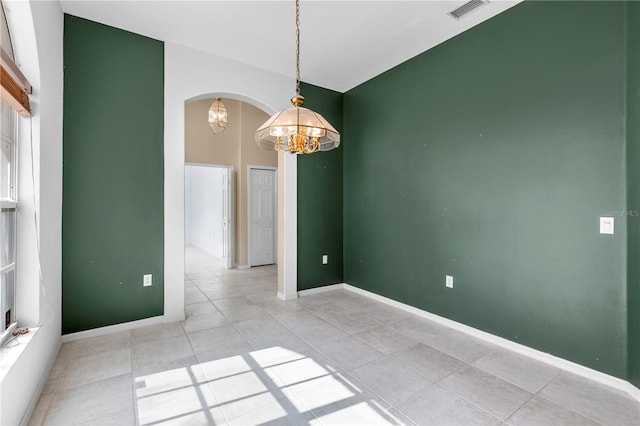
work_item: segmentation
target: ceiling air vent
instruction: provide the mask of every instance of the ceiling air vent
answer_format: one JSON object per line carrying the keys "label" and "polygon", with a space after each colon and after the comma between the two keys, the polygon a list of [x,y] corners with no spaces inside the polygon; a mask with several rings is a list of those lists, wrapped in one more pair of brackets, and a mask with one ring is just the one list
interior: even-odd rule
{"label": "ceiling air vent", "polygon": [[454,18],[458,19],[486,3],[489,1],[481,0],[471,0],[454,10],[448,13]]}

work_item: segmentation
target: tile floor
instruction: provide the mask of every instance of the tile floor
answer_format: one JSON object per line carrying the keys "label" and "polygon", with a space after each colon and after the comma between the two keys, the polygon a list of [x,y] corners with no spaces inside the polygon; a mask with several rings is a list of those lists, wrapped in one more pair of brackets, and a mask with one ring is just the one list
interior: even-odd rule
{"label": "tile floor", "polygon": [[221,269],[216,261],[197,249],[189,248],[185,282],[187,321],[71,342],[63,345],[29,424],[111,424],[124,425],[189,424],[366,425],[385,424],[452,425],[485,424],[529,425],[576,424],[640,425],[640,404],[621,392],[499,348],[447,328],[340,289],[285,302],[276,299],[276,269],[272,265],[244,271]]}

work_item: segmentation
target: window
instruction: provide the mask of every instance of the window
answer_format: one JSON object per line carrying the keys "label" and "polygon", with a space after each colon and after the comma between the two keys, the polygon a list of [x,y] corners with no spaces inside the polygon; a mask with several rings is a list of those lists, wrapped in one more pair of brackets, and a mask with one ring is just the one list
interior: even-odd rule
{"label": "window", "polygon": [[1,149],[0,170],[0,201],[1,205],[0,224],[0,278],[1,282],[0,303],[1,313],[0,324],[0,333],[6,329],[15,319],[14,311],[15,289],[16,243],[16,221],[17,201],[16,174],[17,154],[16,144],[17,113],[2,99],[0,106],[0,145]]}
{"label": "window", "polygon": [[4,4],[0,4],[0,48],[0,183],[0,344],[6,339],[11,330],[6,330],[15,324],[16,263],[18,194],[17,187],[17,139],[18,115],[25,117],[31,117],[29,98],[31,87],[26,79],[15,63],[14,54],[4,9]]}

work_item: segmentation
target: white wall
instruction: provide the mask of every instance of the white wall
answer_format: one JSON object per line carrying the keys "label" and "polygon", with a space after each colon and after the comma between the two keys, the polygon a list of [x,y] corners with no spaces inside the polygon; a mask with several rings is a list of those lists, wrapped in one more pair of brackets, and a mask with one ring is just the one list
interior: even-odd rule
{"label": "white wall", "polygon": [[[41,389],[59,349],[61,340],[61,264],[62,161],[63,61],[63,14],[59,2],[23,1],[9,1],[4,3],[10,11],[8,17],[17,61],[33,87],[31,102],[33,113],[32,123],[36,203],[29,197],[21,201],[20,230],[26,232],[27,239],[21,239],[18,262],[25,262],[19,266],[23,272],[18,278],[16,313],[20,327],[40,325],[39,329],[22,349],[22,354],[3,377],[0,390],[0,424],[7,425],[26,422],[37,401]],[[24,170],[25,162],[30,166],[30,140],[21,138],[20,153],[21,179],[27,171],[29,182],[31,169]],[[35,241],[34,208],[38,216],[40,256],[42,276],[42,287],[39,283],[36,261],[37,253]],[[21,124],[22,136],[28,135],[29,122]],[[30,182],[20,191],[32,192]]]}
{"label": "white wall", "polygon": [[[165,43],[165,139],[164,143],[165,175],[164,197],[165,209],[165,321],[184,319],[184,235],[185,231],[184,206],[185,201],[184,184],[185,148],[184,137],[185,133],[184,114],[185,102],[215,95],[225,98],[237,99],[252,104],[270,114],[289,106],[289,99],[294,93],[295,83],[294,79],[175,44]],[[284,225],[279,228],[282,232],[278,240],[282,244],[283,260],[279,261],[278,290],[284,298],[296,298],[296,258],[297,242],[296,199],[296,155],[279,155],[279,169],[287,183],[282,194],[284,206]]]}
{"label": "white wall", "polygon": [[222,199],[223,195],[222,188],[224,168],[204,166],[186,165],[185,170],[185,219],[186,225],[185,242],[203,250],[216,257],[221,258],[223,253],[222,234]]}

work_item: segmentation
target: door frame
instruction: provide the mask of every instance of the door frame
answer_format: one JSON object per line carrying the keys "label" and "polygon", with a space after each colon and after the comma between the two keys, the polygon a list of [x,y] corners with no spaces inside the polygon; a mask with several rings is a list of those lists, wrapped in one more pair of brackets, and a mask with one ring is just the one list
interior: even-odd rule
{"label": "door frame", "polygon": [[278,216],[279,212],[278,199],[278,167],[270,166],[247,165],[247,208],[246,215],[247,221],[247,263],[249,268],[253,267],[251,255],[251,237],[253,225],[250,219],[251,207],[251,186],[252,186],[250,177],[251,170],[269,170],[274,171],[275,178],[274,181],[274,196],[275,200],[274,205],[275,209],[274,216],[274,235],[275,265],[278,261]]}
{"label": "door frame", "polygon": [[[227,231],[227,236],[229,239],[229,260],[225,266],[228,269],[232,269],[235,261],[235,179],[231,179],[229,186],[228,200],[230,212],[229,213],[230,222]],[[224,169],[231,172],[231,176],[233,177],[235,172],[234,167],[235,166],[214,164],[201,163],[185,162],[184,173],[186,177],[186,166],[204,167]],[[184,195],[185,197],[183,203],[185,220],[184,227],[186,233],[186,187],[187,183],[185,178],[184,186],[185,188]],[[223,240],[225,237],[223,234]]]}

